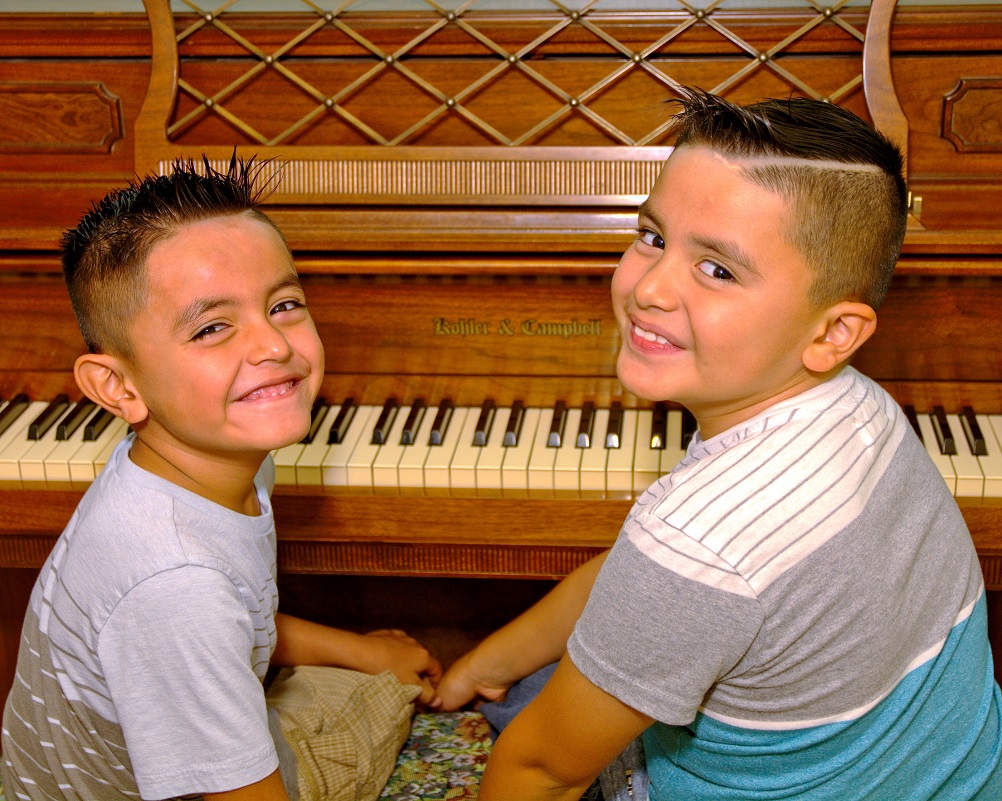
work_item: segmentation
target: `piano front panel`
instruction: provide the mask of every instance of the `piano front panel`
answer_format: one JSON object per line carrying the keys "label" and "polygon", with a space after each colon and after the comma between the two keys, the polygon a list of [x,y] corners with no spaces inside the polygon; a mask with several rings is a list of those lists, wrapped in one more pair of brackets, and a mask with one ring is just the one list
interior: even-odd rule
{"label": "piano front panel", "polygon": [[[626,393],[614,375],[619,342],[610,305],[611,263],[607,257],[552,259],[534,275],[509,255],[498,261],[464,258],[450,275],[447,256],[424,272],[417,257],[393,273],[327,275],[313,262],[302,280],[328,356],[321,394],[336,406],[351,397],[374,421],[387,398],[394,398],[401,407],[388,432],[394,439],[405,410],[421,398],[429,406],[417,439],[426,438],[437,406],[447,399],[455,406],[450,460],[424,446],[371,445],[371,433],[356,427],[353,442],[305,445],[281,470],[284,482],[277,491],[281,567],[288,571],[430,575],[558,577],[613,540],[633,498],[681,455],[679,417],[668,415],[669,440],[657,459],[643,449],[652,406]],[[898,401],[928,414],[936,404],[955,415],[968,405],[982,415],[1002,415],[1002,368],[997,341],[997,310],[1002,307],[1002,273],[974,270],[968,262],[952,276],[944,259],[933,276],[905,260],[881,312],[877,334],[856,358],[856,366],[882,383]],[[83,348],[58,274],[6,274],[0,298],[0,318],[5,321],[5,346],[0,357],[0,398],[23,391],[36,403],[65,392],[71,402],[79,400],[71,365]],[[58,465],[37,464],[41,446],[34,446],[24,477],[17,459],[0,460],[9,483],[0,496],[0,566],[39,566],[107,450],[88,442],[89,462],[62,463],[63,444]],[[604,430],[614,401],[641,434],[626,430],[623,447],[613,455],[594,447],[577,454],[533,449],[547,435],[556,402],[579,415],[585,402],[594,404],[596,430]],[[1002,510],[994,499],[996,480],[957,479],[952,461],[953,481],[991,586],[1002,588]],[[517,448],[499,450],[493,429],[485,455],[466,441],[486,398],[496,403],[495,426],[504,426],[516,400],[524,404],[522,437]],[[978,497],[973,485],[988,487],[989,499]]]}

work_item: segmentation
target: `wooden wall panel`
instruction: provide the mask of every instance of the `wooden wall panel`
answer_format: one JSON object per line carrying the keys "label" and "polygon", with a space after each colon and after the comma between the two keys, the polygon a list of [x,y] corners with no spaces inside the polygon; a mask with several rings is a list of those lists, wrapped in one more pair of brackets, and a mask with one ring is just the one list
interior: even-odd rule
{"label": "wooden wall panel", "polygon": [[[9,141],[28,141],[30,132],[7,120],[0,134],[0,249],[52,251],[61,231],[74,223],[88,204],[135,175],[134,124],[148,85],[150,46],[145,15],[5,15],[0,37],[0,85],[32,83],[97,86],[121,108],[121,138],[110,143],[110,152],[78,152],[49,140],[50,152],[15,152]],[[990,146],[960,151],[943,131],[945,103],[963,79],[1002,80],[997,44],[1002,36],[1002,4],[969,8],[905,7],[896,12],[891,38],[895,86],[911,128],[910,177],[923,202],[921,219],[927,230],[909,235],[914,249],[1002,250],[997,210],[1002,199],[1002,154]],[[492,241],[489,226],[467,236],[459,219],[452,226],[447,215],[429,221],[414,209],[401,227],[400,241],[388,249],[526,251],[567,249],[615,254],[629,225],[629,213],[581,208],[560,219],[511,212]],[[379,227],[365,225],[365,215],[332,208],[325,217],[281,212],[299,250],[382,249]],[[783,56],[792,71],[804,70],[824,85],[836,86],[850,74],[859,57],[859,43],[833,26],[821,26]],[[704,26],[696,26],[674,43],[664,63],[687,82],[711,84],[730,68],[734,47]],[[612,93],[594,103],[631,133],[646,129],[664,113],[660,103],[668,91],[639,75],[630,79],[629,101]],[[521,105],[545,112],[553,102],[538,87],[512,80],[507,94],[485,93],[470,104],[485,118],[501,128],[513,128],[505,109]],[[609,47],[573,26],[547,47],[538,69],[556,77],[571,70],[575,58],[589,59]],[[432,76],[448,85],[449,64],[483,49],[466,35],[455,31],[420,46]],[[726,23],[752,44],[761,46],[803,21],[795,15],[732,12]],[[610,33],[640,50],[676,20],[669,13],[629,19],[600,18]],[[539,134],[539,145],[593,144],[599,137],[595,127],[580,118],[570,118]],[[388,22],[359,23],[372,40],[387,48],[408,40],[427,20],[404,16]],[[261,47],[277,47],[301,24],[285,17],[251,18],[247,27]],[[466,136],[471,144],[485,144],[485,136],[459,119],[447,118],[423,134],[425,144],[442,145]],[[235,55],[233,44],[211,31],[189,39],[181,55]],[[294,58],[316,60],[321,52],[349,52],[358,45],[333,33],[297,47]],[[734,95],[743,99],[789,91],[775,76],[763,70],[743,82]],[[971,120],[972,99],[963,103],[964,125],[985,133],[997,125],[998,103],[983,101]],[[303,143],[342,139],[345,145],[362,141],[356,130],[331,123],[302,132]],[[361,117],[388,120],[393,132],[405,121],[392,119],[398,110],[364,94],[352,101]],[[537,33],[544,23],[528,17],[522,27],[503,33],[485,17],[484,30],[512,48]],[[211,142],[234,141],[217,120],[199,124],[184,136]],[[859,90],[844,101],[852,110],[866,114]],[[975,231],[974,241],[957,236],[944,246],[942,232]],[[863,27],[866,15],[854,11],[853,23]],[[265,102],[257,116],[266,118],[271,110]]]}

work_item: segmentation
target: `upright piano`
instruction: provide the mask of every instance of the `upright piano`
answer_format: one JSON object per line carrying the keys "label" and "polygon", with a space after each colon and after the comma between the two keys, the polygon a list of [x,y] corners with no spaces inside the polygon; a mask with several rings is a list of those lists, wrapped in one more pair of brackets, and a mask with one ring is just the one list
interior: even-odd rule
{"label": "upright piano", "polygon": [[[625,392],[614,374],[619,343],[610,304],[610,276],[635,227],[635,211],[667,153],[665,100],[677,80],[741,100],[792,92],[828,97],[873,120],[907,148],[912,211],[905,248],[875,336],[854,361],[907,408],[967,519],[985,573],[996,654],[1002,652],[1002,356],[998,347],[1002,304],[1002,226],[990,207],[1002,197],[1002,142],[991,138],[991,60],[982,54],[1002,29],[1002,7],[950,15],[874,0],[870,9],[802,5],[753,11],[639,12],[554,7],[503,13],[471,7],[395,13],[316,12],[172,14],[163,0],[146,0],[146,13],[108,22],[81,16],[75,39],[57,22],[23,14],[8,31],[33,31],[35,51],[73,55],[70,77],[96,76],[78,98],[53,63],[24,64],[10,104],[65,121],[68,105],[87,119],[93,147],[59,148],[43,125],[22,131],[21,149],[0,147],[7,220],[0,232],[0,574],[0,694],[10,685],[22,615],[33,578],[84,491],[126,429],[85,404],[73,382],[72,363],[83,347],[62,282],[54,247],[58,234],[113,184],[202,153],[220,164],[234,151],[273,158],[275,188],[266,208],[289,239],[325,349],[327,368],[309,439],[274,454],[280,471],[275,501],[284,604],[299,613],[350,627],[416,621],[451,656],[539,596],[551,583],[612,543],[633,499],[682,456],[693,422],[679,406],[647,403]],[[24,45],[12,33],[0,34],[0,55],[17,55]],[[93,57],[94,41],[110,48],[109,64]],[[74,165],[72,175],[52,167],[57,158]]]}

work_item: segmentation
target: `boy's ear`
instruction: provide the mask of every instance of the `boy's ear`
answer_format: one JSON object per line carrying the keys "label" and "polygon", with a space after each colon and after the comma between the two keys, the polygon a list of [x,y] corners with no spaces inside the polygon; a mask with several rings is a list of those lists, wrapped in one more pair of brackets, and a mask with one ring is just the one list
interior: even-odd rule
{"label": "boy's ear", "polygon": [[148,409],[129,378],[125,364],[117,357],[102,353],[87,353],[77,358],[74,367],[75,379],[82,392],[91,400],[134,426],[146,419],[148,415]]}
{"label": "boy's ear", "polygon": [[847,362],[851,357],[872,335],[876,329],[876,312],[868,305],[860,302],[846,301],[827,308],[822,314],[820,321],[821,328],[819,334],[809,345],[803,353],[803,363],[808,370],[818,373],[826,373]]}

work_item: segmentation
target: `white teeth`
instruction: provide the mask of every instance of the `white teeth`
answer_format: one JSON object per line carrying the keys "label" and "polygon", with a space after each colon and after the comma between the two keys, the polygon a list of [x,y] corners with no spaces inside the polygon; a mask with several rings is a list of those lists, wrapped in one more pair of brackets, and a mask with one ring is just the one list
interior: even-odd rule
{"label": "white teeth", "polygon": [[634,324],[634,333],[638,336],[650,342],[655,342],[659,344],[668,344],[668,340],[661,336],[654,334],[653,332],[647,331]]}
{"label": "white teeth", "polygon": [[289,381],[280,384],[263,387],[253,391],[244,397],[245,400],[259,399],[263,398],[272,397],[284,394],[291,389],[293,382]]}

